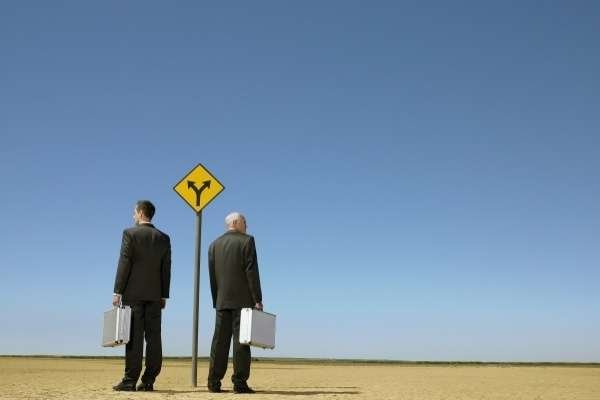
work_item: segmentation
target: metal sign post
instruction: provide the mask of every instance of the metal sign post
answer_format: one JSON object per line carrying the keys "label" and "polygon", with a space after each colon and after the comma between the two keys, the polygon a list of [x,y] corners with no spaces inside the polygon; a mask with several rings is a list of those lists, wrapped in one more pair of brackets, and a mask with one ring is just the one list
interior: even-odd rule
{"label": "metal sign post", "polygon": [[195,257],[194,280],[194,294],[193,317],[193,331],[192,354],[192,369],[191,382],[193,387],[197,387],[197,368],[198,346],[199,315],[199,292],[200,270],[201,244],[202,211],[199,211],[196,215],[196,223]]}
{"label": "metal sign post", "polygon": [[[193,387],[197,387],[197,368],[198,346],[199,310],[199,294],[201,242],[202,209],[207,205],[219,194],[224,190],[224,186],[201,164],[199,164],[194,168],[175,185],[174,189],[180,196],[196,213],[195,238],[194,290],[193,319],[192,364],[191,383]],[[198,187],[197,182],[201,183]]]}

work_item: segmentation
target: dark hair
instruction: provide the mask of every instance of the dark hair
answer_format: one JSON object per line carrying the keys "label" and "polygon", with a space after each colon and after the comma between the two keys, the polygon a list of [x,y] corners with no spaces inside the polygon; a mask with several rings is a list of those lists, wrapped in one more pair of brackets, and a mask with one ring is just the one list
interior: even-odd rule
{"label": "dark hair", "polygon": [[141,200],[136,202],[136,210],[140,212],[147,218],[150,220],[152,219],[155,213],[155,206],[148,200]]}

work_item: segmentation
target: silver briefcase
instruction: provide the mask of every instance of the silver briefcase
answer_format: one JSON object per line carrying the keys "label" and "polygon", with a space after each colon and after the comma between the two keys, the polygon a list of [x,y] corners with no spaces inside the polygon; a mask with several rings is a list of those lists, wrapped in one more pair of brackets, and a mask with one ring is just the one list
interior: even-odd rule
{"label": "silver briefcase", "polygon": [[275,348],[275,329],[276,315],[250,308],[244,308],[241,310],[240,321],[240,329],[239,340],[241,344],[271,349]]}
{"label": "silver briefcase", "polygon": [[130,338],[131,316],[131,308],[128,306],[120,306],[104,312],[102,346],[105,347],[113,347],[126,344],[129,342]]}

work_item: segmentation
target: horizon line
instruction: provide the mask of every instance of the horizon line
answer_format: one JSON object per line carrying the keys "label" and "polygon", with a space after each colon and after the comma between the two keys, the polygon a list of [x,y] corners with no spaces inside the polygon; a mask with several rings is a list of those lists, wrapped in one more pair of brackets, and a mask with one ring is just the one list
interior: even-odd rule
{"label": "horizon line", "polygon": [[[590,361],[583,362],[573,361],[564,361],[560,362],[550,361],[482,361],[472,360],[468,361],[446,360],[447,361],[440,360],[436,361],[428,360],[403,360],[381,359],[343,358],[278,357],[252,357],[252,361],[260,362],[291,363],[352,364],[386,364],[409,365],[470,365],[491,366],[495,365],[502,366],[563,366],[592,367],[600,367],[600,362]],[[121,359],[125,356],[82,355],[67,355],[33,354],[29,355],[23,354],[0,354],[0,358],[38,358],[71,359]],[[192,356],[164,356],[162,360],[171,360],[176,361],[187,360],[191,360]],[[199,356],[198,361],[209,361],[209,356]]]}

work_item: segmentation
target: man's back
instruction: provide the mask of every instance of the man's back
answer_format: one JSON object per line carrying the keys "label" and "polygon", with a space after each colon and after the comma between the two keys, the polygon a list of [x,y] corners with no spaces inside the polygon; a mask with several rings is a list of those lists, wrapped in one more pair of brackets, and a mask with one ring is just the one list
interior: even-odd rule
{"label": "man's back", "polygon": [[217,310],[226,309],[237,309],[247,307],[253,307],[262,301],[262,297],[254,237],[246,234],[234,231],[228,231],[212,243],[209,248],[209,271],[213,301],[213,305]]}
{"label": "man's back", "polygon": [[[166,300],[169,296],[169,289],[171,273],[171,250],[169,237],[157,229],[150,223],[155,213],[155,206],[148,200],[139,200],[135,206],[133,216],[136,226],[123,231],[122,242],[114,288],[113,305],[118,306],[121,302],[130,306],[132,313],[130,339],[125,348],[125,367],[124,376],[120,383],[112,388],[117,391],[152,391],[154,383],[162,368],[162,343],[161,332],[162,310],[166,305]],[[146,344],[144,373],[141,377],[142,383],[136,387],[136,383],[140,377],[144,352],[144,339]]]}
{"label": "man's back", "polygon": [[210,392],[221,392],[221,381],[226,374],[230,344],[233,336],[233,360],[234,372],[231,378],[234,385],[234,393],[254,393],[247,383],[250,374],[251,358],[251,351],[249,346],[241,344],[239,340],[241,309],[248,307],[262,310],[262,296],[255,244],[252,236],[246,234],[247,226],[245,217],[236,211],[226,216],[225,221],[228,231],[212,243],[209,248],[209,271],[213,303],[213,307],[216,308],[215,327],[211,348],[207,386]]}
{"label": "man's back", "polygon": [[160,231],[150,224],[140,224],[134,227],[124,230],[121,252],[115,285],[115,293],[123,293],[123,302],[128,303],[139,301],[158,301],[169,296],[171,258],[170,241],[169,236]]}

